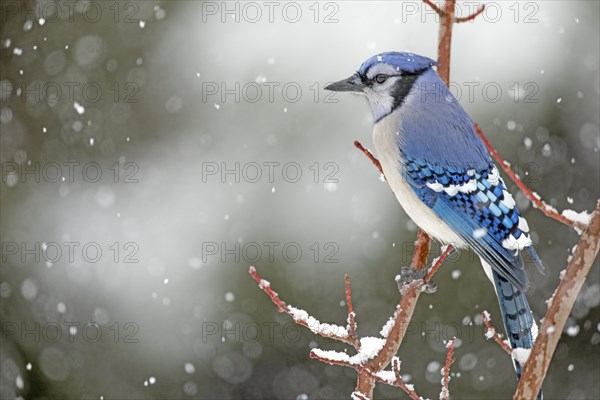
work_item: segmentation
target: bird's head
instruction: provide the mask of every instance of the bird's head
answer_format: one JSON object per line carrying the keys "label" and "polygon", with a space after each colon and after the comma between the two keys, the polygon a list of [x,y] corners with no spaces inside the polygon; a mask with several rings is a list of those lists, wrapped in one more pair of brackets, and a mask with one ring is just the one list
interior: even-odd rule
{"label": "bird's head", "polygon": [[366,95],[371,107],[374,119],[376,122],[390,113],[402,104],[418,77],[437,63],[429,58],[410,53],[398,52],[386,52],[372,57],[365,61],[357,72],[348,78],[331,84],[325,87],[326,90],[337,91],[346,91],[360,93]]}

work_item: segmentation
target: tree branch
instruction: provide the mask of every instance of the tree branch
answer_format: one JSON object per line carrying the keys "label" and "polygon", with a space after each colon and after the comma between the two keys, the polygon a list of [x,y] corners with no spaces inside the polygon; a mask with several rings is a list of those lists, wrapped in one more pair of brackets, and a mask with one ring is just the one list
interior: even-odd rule
{"label": "tree branch", "polygon": [[[358,351],[360,347],[360,343],[354,332],[350,333],[346,328],[338,325],[323,323],[311,316],[305,311],[288,305],[280,299],[278,293],[272,290],[270,286],[270,282],[261,278],[258,274],[255,268],[251,266],[248,272],[259,284],[259,288],[269,296],[272,301],[277,307],[279,312],[288,314],[293,318],[295,323],[308,328],[313,332],[321,336],[342,342],[353,346]],[[350,320],[350,314],[347,319]]]}
{"label": "tree branch", "polygon": [[385,175],[382,168],[381,164],[377,158],[375,158],[371,151],[365,148],[359,141],[355,141],[354,143],[355,147],[362,151],[373,163],[378,169],[384,177],[385,179]]}
{"label": "tree branch", "polygon": [[545,215],[558,221],[566,225],[582,230],[586,227],[586,223],[569,218],[564,214],[559,214],[557,210],[543,201],[540,196],[533,192],[527,187],[516,173],[512,169],[506,161],[502,158],[494,147],[490,143],[481,130],[478,124],[474,124],[475,131],[486,147],[503,170],[511,179],[523,192],[532,203],[534,207],[540,209]]}
{"label": "tree branch", "polygon": [[441,18],[438,42],[438,74],[443,81],[449,86],[451,56],[451,43],[452,33],[455,15],[455,0],[445,0],[443,12],[440,16]]}
{"label": "tree branch", "polygon": [[358,349],[360,346],[360,342],[356,338],[356,328],[355,313],[353,309],[352,294],[351,290],[350,281],[348,274],[345,274],[345,289],[346,301],[348,312],[347,322],[348,324],[347,328],[349,335],[349,337],[354,338],[354,347]]}
{"label": "tree branch", "polygon": [[440,400],[449,400],[449,392],[450,370],[450,366],[455,360],[453,357],[454,348],[456,343],[456,339],[455,337],[449,341],[446,346],[447,348],[447,353],[445,365],[443,369],[442,390],[439,396]]}
{"label": "tree branch", "polygon": [[482,315],[486,330],[485,336],[487,340],[492,339],[510,356],[512,355],[512,348],[502,339],[500,335],[495,328],[491,323],[491,317],[488,311],[483,311]]}
{"label": "tree branch", "polygon": [[428,0],[424,0],[422,1],[426,4],[436,12],[440,17],[444,17],[445,16],[445,12],[442,10],[435,4],[432,1]]}
{"label": "tree branch", "polygon": [[440,267],[449,255],[454,251],[454,247],[451,245],[447,245],[442,248],[442,254],[437,258],[433,260],[432,265],[424,279],[425,283],[429,282]]}
{"label": "tree branch", "polygon": [[523,369],[522,376],[513,399],[535,398],[540,389],[564,327],[577,297],[600,248],[600,201],[598,201],[596,208],[592,215],[589,225],[581,234],[578,244],[574,247],[564,274],[559,285],[551,299],[549,307],[528,360]]}
{"label": "tree branch", "polygon": [[474,13],[466,17],[462,17],[456,18],[454,20],[455,23],[462,23],[474,20],[474,19],[482,13],[485,9],[485,5],[481,5],[479,9]]}

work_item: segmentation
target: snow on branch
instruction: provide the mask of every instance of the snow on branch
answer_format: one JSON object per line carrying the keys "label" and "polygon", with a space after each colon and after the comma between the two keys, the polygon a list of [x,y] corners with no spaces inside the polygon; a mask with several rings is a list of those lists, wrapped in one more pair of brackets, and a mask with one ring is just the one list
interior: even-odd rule
{"label": "snow on branch", "polygon": [[[371,399],[375,382],[380,382],[400,388],[413,400],[422,399],[415,392],[413,385],[404,383],[399,373],[400,365],[399,359],[395,356],[403,339],[410,321],[418,297],[425,283],[421,281],[414,281],[403,284],[404,294],[392,317],[388,321],[381,330],[381,337],[358,337],[356,331],[355,313],[353,309],[353,302],[349,277],[345,274],[345,285],[346,303],[348,308],[347,327],[321,322],[303,310],[287,304],[271,287],[270,282],[261,278],[255,268],[250,266],[249,273],[259,285],[260,289],[266,294],[277,307],[280,312],[290,315],[296,324],[306,327],[318,335],[352,345],[356,351],[356,355],[350,355],[344,352],[316,348],[311,350],[309,357],[328,364],[354,368],[359,375],[357,387],[351,398],[362,399]],[[448,348],[449,354],[446,359],[446,366],[443,371],[447,375],[449,367],[452,362],[454,339]],[[449,376],[444,376],[442,393],[448,393]],[[446,257],[440,257],[435,264],[441,264]],[[384,370],[391,363],[391,370]]]}
{"label": "snow on branch", "polygon": [[[329,338],[352,345],[358,350],[360,346],[358,339],[353,334],[351,335],[345,327],[333,324],[323,323],[311,316],[305,311],[286,304],[279,296],[277,292],[273,291],[270,285],[270,282],[261,278],[255,268],[252,265],[249,269],[249,273],[259,284],[259,288],[269,296],[272,301],[277,307],[279,312],[285,313],[291,316],[296,324],[309,328],[314,333],[326,338]],[[352,296],[349,292],[349,281],[348,283],[347,296]],[[348,318],[350,321],[350,314]]]}
{"label": "snow on branch", "polygon": [[456,339],[455,337],[449,341],[446,345],[447,349],[447,353],[445,365],[442,371],[443,375],[442,384],[442,389],[440,393],[439,400],[449,400],[449,391],[450,371],[450,367],[452,363],[456,360],[453,357],[454,348],[456,343]]}
{"label": "snow on branch", "polygon": [[510,346],[506,341],[502,340],[500,335],[495,328],[491,323],[491,314],[487,311],[483,311],[482,315],[485,326],[486,327],[485,338],[489,340],[493,339],[508,355],[512,355],[512,350]]}
{"label": "snow on branch", "polygon": [[502,340],[502,336],[497,332],[496,328],[492,325],[491,320],[491,316],[489,312],[485,310],[482,314],[483,321],[486,328],[484,335],[487,340],[493,340],[499,345],[501,349],[505,352],[513,359],[521,365],[525,365],[528,359],[532,349],[518,348],[512,348],[507,340]]}

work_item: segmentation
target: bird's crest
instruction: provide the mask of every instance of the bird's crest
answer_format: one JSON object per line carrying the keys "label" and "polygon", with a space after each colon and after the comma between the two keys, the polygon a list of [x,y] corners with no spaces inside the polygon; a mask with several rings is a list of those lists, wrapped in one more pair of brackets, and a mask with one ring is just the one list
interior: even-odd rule
{"label": "bird's crest", "polygon": [[412,53],[402,52],[385,52],[374,56],[365,61],[361,66],[359,70],[359,74],[364,76],[371,67],[376,64],[383,63],[397,67],[401,71],[405,71],[410,73],[414,73],[431,67],[437,65],[437,62],[429,58]]}

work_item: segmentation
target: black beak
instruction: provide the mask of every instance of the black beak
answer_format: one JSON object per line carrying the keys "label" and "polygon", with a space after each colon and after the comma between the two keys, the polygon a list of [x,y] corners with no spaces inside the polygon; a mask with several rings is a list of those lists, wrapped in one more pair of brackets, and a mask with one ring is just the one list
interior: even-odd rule
{"label": "black beak", "polygon": [[357,73],[346,79],[336,82],[330,84],[324,87],[326,90],[342,92],[345,91],[358,92],[362,92],[365,86],[360,78]]}

